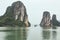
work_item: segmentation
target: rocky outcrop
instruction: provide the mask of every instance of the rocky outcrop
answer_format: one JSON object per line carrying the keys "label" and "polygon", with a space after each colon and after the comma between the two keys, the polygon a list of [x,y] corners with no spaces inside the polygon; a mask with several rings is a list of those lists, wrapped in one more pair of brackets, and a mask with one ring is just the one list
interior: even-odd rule
{"label": "rocky outcrop", "polygon": [[28,20],[28,14],[27,16],[25,5],[20,1],[16,1],[18,2],[14,2],[11,6],[8,7],[4,15],[0,17],[0,26],[7,25],[14,26],[12,25],[16,25],[19,26],[17,25],[22,26],[24,25],[25,26],[30,26],[30,22]]}
{"label": "rocky outcrop", "polygon": [[60,23],[57,19],[55,14],[53,14],[52,19],[51,21],[50,17],[50,13],[47,11],[46,10],[43,14],[43,16],[42,20],[40,24],[40,26],[45,27],[51,27],[52,25],[53,28],[57,28],[54,26],[60,26]]}
{"label": "rocky outcrop", "polygon": [[46,10],[43,14],[43,17],[41,21],[40,26],[45,27],[50,27],[52,25],[51,22],[50,17],[50,13],[47,11]]}
{"label": "rocky outcrop", "polygon": [[53,26],[60,26],[60,23],[57,19],[55,14],[53,14],[52,18],[52,22]]}

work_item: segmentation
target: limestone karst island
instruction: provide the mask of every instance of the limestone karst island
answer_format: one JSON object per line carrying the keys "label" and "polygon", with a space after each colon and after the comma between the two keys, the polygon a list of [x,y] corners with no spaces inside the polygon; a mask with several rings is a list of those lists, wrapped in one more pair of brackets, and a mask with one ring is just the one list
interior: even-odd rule
{"label": "limestone karst island", "polygon": [[[0,16],[0,26],[14,26],[25,27],[29,27],[31,24],[28,19],[28,15],[27,14],[25,5],[20,1],[19,1],[12,3],[12,5],[7,7],[6,12],[5,11],[4,15]],[[46,11],[45,12],[44,10],[42,19],[40,25],[40,26],[45,27],[51,27],[56,26],[60,26],[60,22],[58,20],[57,22],[56,15],[54,13],[51,20],[50,12]],[[36,26],[38,25],[33,25]]]}
{"label": "limestone karst island", "polygon": [[42,19],[40,25],[40,26],[45,27],[51,27],[60,26],[60,23],[57,19],[55,14],[54,13],[51,20],[50,12],[46,11],[45,12],[44,10]]}
{"label": "limestone karst island", "polygon": [[16,1],[18,2],[14,2],[11,6],[8,6],[6,11],[4,15],[2,16],[0,16],[0,26],[19,26],[22,27],[20,26],[26,27],[30,26],[30,23],[28,19],[28,15],[27,14],[25,5],[20,1]]}

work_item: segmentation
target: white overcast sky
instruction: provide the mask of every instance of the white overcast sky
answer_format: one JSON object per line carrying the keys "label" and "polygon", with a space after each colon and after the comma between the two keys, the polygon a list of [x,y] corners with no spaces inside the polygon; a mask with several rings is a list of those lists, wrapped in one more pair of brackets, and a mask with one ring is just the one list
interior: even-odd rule
{"label": "white overcast sky", "polygon": [[[40,22],[44,11],[49,11],[52,17],[52,14],[56,14],[57,15],[57,19],[60,20],[60,0],[19,0],[23,2],[26,7],[29,20],[31,23],[32,24],[39,24]],[[12,3],[16,1],[19,1],[17,0],[0,0],[0,16],[4,14],[6,10],[6,9],[9,5],[10,7]]]}

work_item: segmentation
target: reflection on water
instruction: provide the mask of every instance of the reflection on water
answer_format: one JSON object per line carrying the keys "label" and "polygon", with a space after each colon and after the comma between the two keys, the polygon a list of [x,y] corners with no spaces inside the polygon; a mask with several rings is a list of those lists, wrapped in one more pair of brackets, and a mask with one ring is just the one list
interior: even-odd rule
{"label": "reflection on water", "polygon": [[26,36],[27,32],[27,28],[22,28],[18,27],[14,28],[16,27],[12,28],[14,27],[10,28],[7,28],[6,26],[6,29],[0,30],[0,40],[26,40],[27,38],[27,34]]}
{"label": "reflection on water", "polygon": [[6,34],[7,34],[5,38],[7,38],[4,40],[15,40],[16,39],[15,36],[15,31],[9,31],[11,32],[7,31]]}
{"label": "reflection on water", "polygon": [[50,34],[51,34],[49,30],[43,30],[42,32],[43,40],[49,40],[51,36]]}
{"label": "reflection on water", "polygon": [[57,40],[57,32],[56,31],[52,31],[52,36],[53,40]]}
{"label": "reflection on water", "polygon": [[57,28],[55,27],[51,29],[43,29],[42,32],[42,38],[43,36],[42,40],[57,40]]}
{"label": "reflection on water", "polygon": [[0,27],[0,40],[60,40],[60,28],[54,29],[50,28],[52,29],[43,29],[42,27],[38,26],[36,27],[30,27],[26,28],[16,27]]}

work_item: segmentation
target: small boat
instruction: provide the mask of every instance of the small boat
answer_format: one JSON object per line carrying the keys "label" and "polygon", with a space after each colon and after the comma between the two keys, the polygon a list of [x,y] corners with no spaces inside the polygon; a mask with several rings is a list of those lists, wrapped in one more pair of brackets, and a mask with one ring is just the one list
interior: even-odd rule
{"label": "small boat", "polygon": [[37,25],[34,25],[35,28]]}

